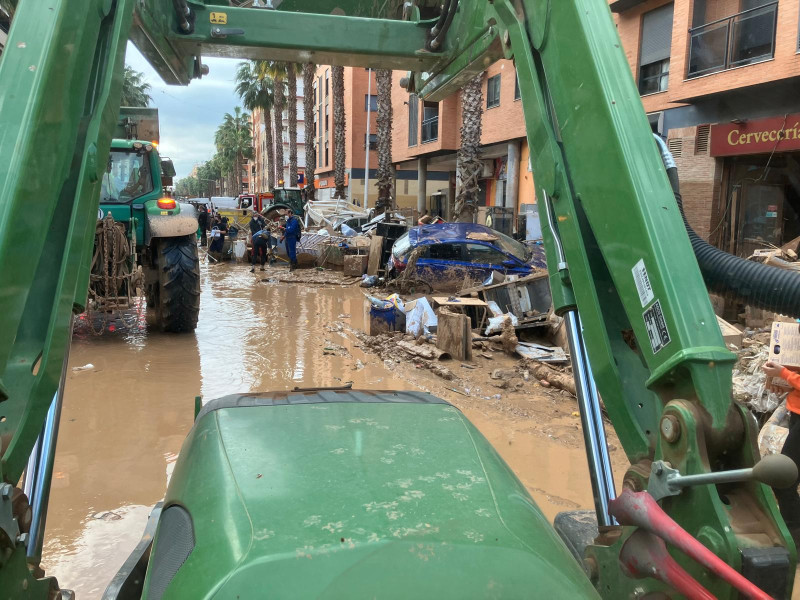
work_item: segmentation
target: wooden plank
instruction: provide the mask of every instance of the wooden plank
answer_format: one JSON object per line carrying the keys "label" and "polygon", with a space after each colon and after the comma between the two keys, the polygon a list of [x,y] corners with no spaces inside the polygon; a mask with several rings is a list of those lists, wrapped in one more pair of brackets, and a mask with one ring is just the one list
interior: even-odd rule
{"label": "wooden plank", "polygon": [[367,275],[377,275],[380,265],[383,243],[384,238],[382,236],[374,235],[371,239],[369,254],[369,258],[367,270]]}
{"label": "wooden plank", "polygon": [[433,299],[435,304],[442,306],[454,307],[463,306],[469,306],[486,307],[487,303],[482,300],[475,298],[458,298],[455,300],[449,300],[450,297],[445,296],[439,297],[434,296]]}
{"label": "wooden plank", "polygon": [[735,327],[717,315],[717,320],[726,346],[729,344],[733,344],[738,348],[740,348],[742,344],[743,334]]}
{"label": "wooden plank", "polygon": [[447,353],[454,359],[470,361],[472,358],[472,338],[470,328],[470,320],[466,315],[455,313],[445,310],[438,311],[438,321],[436,341],[437,347]]}

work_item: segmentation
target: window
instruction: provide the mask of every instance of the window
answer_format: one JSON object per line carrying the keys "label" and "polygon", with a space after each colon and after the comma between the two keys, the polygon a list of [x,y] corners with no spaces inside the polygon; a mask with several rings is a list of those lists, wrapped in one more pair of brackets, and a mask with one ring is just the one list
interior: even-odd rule
{"label": "window", "polygon": [[325,72],[325,93],[326,101],[329,95],[329,81],[330,71],[328,68]]}
{"label": "window", "polygon": [[329,145],[329,143],[326,139],[325,144],[325,165],[326,165],[330,164]]}
{"label": "window", "polygon": [[316,161],[317,167],[322,167],[322,154],[320,151],[320,145],[318,142],[316,145]]}
{"label": "window", "polygon": [[419,102],[418,97],[414,94],[410,94],[408,101],[408,147],[416,146],[418,142],[418,124]]}
{"label": "window", "polygon": [[378,95],[373,95],[369,96],[365,94],[365,111],[369,110],[372,112],[377,112],[378,108]]}
{"label": "window", "polygon": [[314,103],[317,104],[319,103],[318,92],[318,87],[315,83],[313,86],[313,93]]}
{"label": "window", "polygon": [[429,246],[426,258],[437,260],[451,260],[458,261],[462,260],[462,244],[452,243],[442,243],[438,244],[433,244]]}
{"label": "window", "polygon": [[143,151],[132,151],[114,150],[110,153],[106,171],[103,175],[101,185],[101,202],[115,203],[120,202],[127,202],[142,196],[154,190],[150,169],[150,154]]}
{"label": "window", "polygon": [[322,104],[322,84],[323,86],[322,80],[322,76],[318,76],[318,89],[319,93],[318,100],[318,104]]}
{"label": "window", "polygon": [[644,14],[642,18],[639,70],[639,92],[643,95],[666,91],[668,86],[673,18],[673,4],[669,4]]}
{"label": "window", "polygon": [[497,265],[501,265],[504,261],[509,260],[503,253],[488,245],[467,243],[466,246],[466,261],[472,263]]}
{"label": "window", "polygon": [[514,100],[518,100],[521,98],[518,75],[516,75],[515,78],[515,83]]}
{"label": "window", "polygon": [[423,106],[422,137],[422,143],[432,142],[438,139],[439,104],[436,102],[424,101]]}
{"label": "window", "polygon": [[736,67],[770,59],[774,56],[776,36],[778,0],[742,0],[738,5],[739,13],[729,14],[734,7],[722,2],[712,3],[696,0],[693,18],[693,27],[690,31],[689,63],[688,78],[701,76]]}
{"label": "window", "polygon": [[500,74],[488,78],[487,85],[487,108],[491,108],[499,105],[500,101]]}
{"label": "window", "polygon": [[326,105],[325,110],[325,129],[326,135],[329,130],[329,107],[330,106]]}
{"label": "window", "polygon": [[[369,134],[369,150],[377,150],[378,137],[377,134],[371,134],[373,133]],[[367,136],[365,133],[365,148],[366,150],[367,142]]]}

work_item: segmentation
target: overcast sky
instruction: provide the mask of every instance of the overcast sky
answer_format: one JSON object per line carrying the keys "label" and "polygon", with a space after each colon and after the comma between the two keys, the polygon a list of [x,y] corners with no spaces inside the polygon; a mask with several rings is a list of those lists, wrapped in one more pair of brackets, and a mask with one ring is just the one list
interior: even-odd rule
{"label": "overcast sky", "polygon": [[222,121],[226,112],[233,112],[234,107],[240,105],[239,97],[234,93],[234,75],[240,60],[216,58],[205,58],[203,63],[209,66],[209,75],[194,81],[188,86],[174,86],[165,84],[131,42],[128,42],[126,61],[132,68],[145,74],[145,79],[152,87],[150,93],[153,99],[151,106],[159,109],[160,133],[160,152],[173,160],[179,178],[189,175],[195,163],[211,159],[215,152],[213,140],[215,130]]}

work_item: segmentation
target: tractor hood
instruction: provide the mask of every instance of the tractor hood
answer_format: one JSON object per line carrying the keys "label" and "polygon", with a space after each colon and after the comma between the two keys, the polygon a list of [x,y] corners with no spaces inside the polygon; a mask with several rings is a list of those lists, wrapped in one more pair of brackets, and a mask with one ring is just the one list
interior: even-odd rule
{"label": "tractor hood", "polygon": [[274,598],[557,597],[597,597],[592,586],[525,489],[485,439],[456,408],[429,395],[411,392],[325,392],[226,397],[205,405],[185,443],[171,481],[151,557],[144,596],[150,598]]}

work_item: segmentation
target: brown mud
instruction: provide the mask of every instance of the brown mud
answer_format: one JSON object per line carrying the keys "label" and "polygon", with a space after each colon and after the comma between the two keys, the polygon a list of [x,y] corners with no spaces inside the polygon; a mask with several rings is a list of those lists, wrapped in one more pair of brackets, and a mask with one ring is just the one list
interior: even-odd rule
{"label": "brown mud", "polygon": [[[549,521],[560,511],[593,506],[575,399],[569,394],[517,376],[512,386],[490,377],[497,370],[514,373],[520,362],[502,352],[477,352],[473,363],[443,362],[455,377],[447,381],[408,357],[382,357],[363,345],[356,333],[365,329],[363,291],[355,286],[341,286],[326,272],[324,282],[284,283],[288,269],[278,267],[251,274],[244,264],[203,265],[200,320],[195,334],[167,336],[148,326],[143,305],[106,324],[103,336],[93,336],[89,322],[79,320],[72,345],[47,527],[43,566],[65,588],[77,590],[79,600],[98,598],[140,537],[151,506],[161,500],[184,437],[192,424],[195,395],[210,399],[230,393],[339,385],[352,381],[354,388],[426,390],[455,404],[481,430],[528,488]],[[613,465],[619,485],[627,461],[608,424]],[[300,270],[291,279],[302,280],[306,273]]]}

